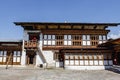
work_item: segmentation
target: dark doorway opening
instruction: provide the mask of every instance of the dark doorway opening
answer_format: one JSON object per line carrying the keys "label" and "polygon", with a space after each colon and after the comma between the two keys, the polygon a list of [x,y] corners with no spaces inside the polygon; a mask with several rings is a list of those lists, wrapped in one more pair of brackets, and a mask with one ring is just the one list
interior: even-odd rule
{"label": "dark doorway opening", "polygon": [[117,57],[118,61],[118,65],[120,65],[120,52],[119,52]]}
{"label": "dark doorway opening", "polygon": [[33,64],[34,62],[34,57],[35,56],[31,55],[29,57],[29,64]]}
{"label": "dark doorway opening", "polygon": [[26,59],[27,65],[31,65],[29,64],[34,65],[35,64],[36,56],[35,58],[36,53],[33,51],[27,51],[26,57],[28,57]]}

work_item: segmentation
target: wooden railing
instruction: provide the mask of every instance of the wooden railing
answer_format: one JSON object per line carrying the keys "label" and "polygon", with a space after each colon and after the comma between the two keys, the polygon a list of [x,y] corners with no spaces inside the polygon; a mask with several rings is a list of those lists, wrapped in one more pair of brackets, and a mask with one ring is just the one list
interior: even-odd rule
{"label": "wooden railing", "polygon": [[34,40],[28,40],[30,41],[25,41],[24,45],[25,43],[24,47],[27,49],[36,49],[38,46],[38,41]]}

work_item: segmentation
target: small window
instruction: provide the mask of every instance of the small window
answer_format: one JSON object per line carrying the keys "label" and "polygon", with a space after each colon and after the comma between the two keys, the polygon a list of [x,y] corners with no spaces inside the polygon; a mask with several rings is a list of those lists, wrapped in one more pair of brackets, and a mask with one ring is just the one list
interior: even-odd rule
{"label": "small window", "polygon": [[68,35],[68,39],[71,40],[71,35]]}
{"label": "small window", "polygon": [[104,34],[103,39],[104,40],[106,40],[106,36]]}
{"label": "small window", "polygon": [[21,52],[19,50],[17,53],[17,56],[21,56]]}
{"label": "small window", "polygon": [[55,39],[55,35],[52,35],[52,39]]}
{"label": "small window", "polygon": [[83,35],[82,38],[84,40],[86,40],[86,35]]}
{"label": "small window", "polygon": [[8,55],[7,54],[7,51],[4,51],[4,56]]}
{"label": "small window", "polygon": [[4,55],[3,54],[3,51],[0,51],[0,56]]}
{"label": "small window", "polygon": [[89,55],[88,55],[90,60],[94,59],[93,58],[93,55],[91,54]]}
{"label": "small window", "polygon": [[83,54],[80,54],[79,58],[80,56],[80,59],[83,59]]}
{"label": "small window", "polygon": [[64,35],[64,39],[67,40],[67,35]]}
{"label": "small window", "polygon": [[68,41],[68,45],[72,45],[72,42],[70,41]]}
{"label": "small window", "polygon": [[17,56],[17,52],[15,51],[14,50],[13,56]]}
{"label": "small window", "polygon": [[84,54],[84,59],[88,59],[88,55],[86,54]]}
{"label": "small window", "polygon": [[94,54],[94,58],[96,61],[97,57],[97,54]]}
{"label": "small window", "polygon": [[81,44],[86,45],[86,41],[82,41],[84,42]]}
{"label": "small window", "polygon": [[90,40],[90,35],[87,35],[87,40]]}
{"label": "small window", "polygon": [[44,40],[44,45],[47,45],[47,40]]}
{"label": "small window", "polygon": [[87,41],[87,45],[90,45],[90,41]]}
{"label": "small window", "polygon": [[102,35],[99,35],[99,40],[102,40]]}
{"label": "small window", "polygon": [[67,56],[66,54],[65,59],[68,60],[69,58],[68,54]]}
{"label": "small window", "polygon": [[55,41],[52,41],[52,45],[55,45]]}
{"label": "small window", "polygon": [[49,39],[48,44],[49,45],[51,45],[51,41]]}
{"label": "small window", "polygon": [[74,57],[73,55],[72,55],[70,55],[70,59],[72,59],[73,61]]}
{"label": "small window", "polygon": [[100,41],[99,40],[99,44],[102,44],[104,42]]}
{"label": "small window", "polygon": [[48,35],[48,39],[51,39],[51,35]]}
{"label": "small window", "polygon": [[44,35],[44,39],[47,39],[47,35]]}

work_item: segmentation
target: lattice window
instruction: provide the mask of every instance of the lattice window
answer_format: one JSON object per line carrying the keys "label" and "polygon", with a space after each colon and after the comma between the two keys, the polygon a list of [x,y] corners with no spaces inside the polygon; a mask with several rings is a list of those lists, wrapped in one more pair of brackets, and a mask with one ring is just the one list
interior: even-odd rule
{"label": "lattice window", "polygon": [[91,45],[94,46],[98,45],[98,35],[91,35]]}
{"label": "lattice window", "polygon": [[90,35],[82,35],[82,45],[84,46],[88,45],[87,46],[91,45],[90,42]]}
{"label": "lattice window", "polygon": [[63,43],[64,39],[64,36],[62,35],[56,35],[56,45],[58,46],[62,46],[64,42]]}
{"label": "lattice window", "polygon": [[73,47],[74,46],[81,46],[81,44],[82,36],[80,35],[72,35],[73,42],[72,40]]}

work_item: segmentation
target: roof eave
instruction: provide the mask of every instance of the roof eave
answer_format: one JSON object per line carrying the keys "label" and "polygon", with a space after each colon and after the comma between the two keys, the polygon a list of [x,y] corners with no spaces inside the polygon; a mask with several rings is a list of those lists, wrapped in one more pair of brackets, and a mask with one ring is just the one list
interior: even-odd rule
{"label": "roof eave", "polygon": [[49,25],[54,24],[57,25],[55,24],[60,25],[101,25],[112,26],[116,26],[120,25],[120,23],[80,23],[66,22],[67,23],[59,22],[14,22],[15,25],[21,25],[21,26],[25,24],[33,24],[31,25],[36,24],[44,24]]}

